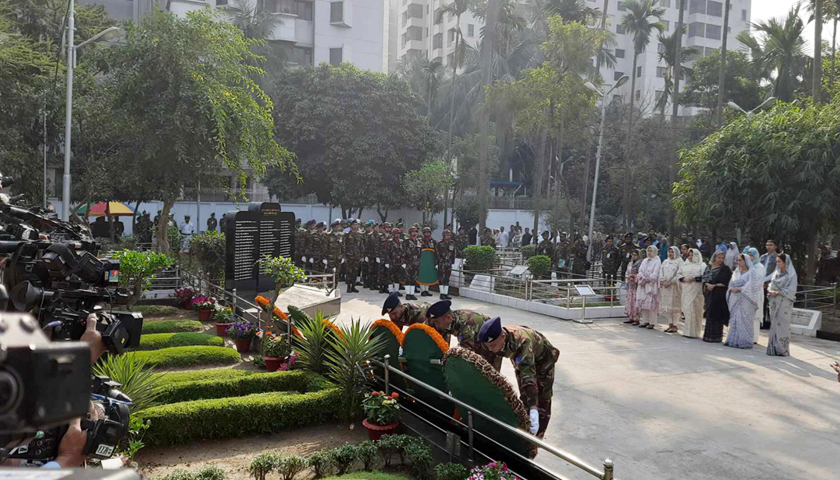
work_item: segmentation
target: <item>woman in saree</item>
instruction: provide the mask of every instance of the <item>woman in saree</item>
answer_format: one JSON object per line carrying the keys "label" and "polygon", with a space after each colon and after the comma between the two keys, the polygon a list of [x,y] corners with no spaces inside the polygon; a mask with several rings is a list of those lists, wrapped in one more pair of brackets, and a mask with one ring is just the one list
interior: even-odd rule
{"label": "woman in saree", "polygon": [[637,289],[637,277],[641,263],[640,255],[638,250],[634,250],[631,257],[631,260],[628,264],[625,273],[625,281],[627,288],[625,307],[625,315],[629,318],[623,323],[627,324],[640,325],[640,312],[637,307],[636,297]]}
{"label": "woman in saree", "polygon": [[768,340],[767,355],[784,356],[789,356],[790,332],[790,324],[792,312],[798,286],[798,277],[788,254],[779,253],[776,260],[776,268],[772,276],[768,290],[771,326]]}
{"label": "woman in saree", "polygon": [[727,302],[730,314],[730,326],[725,345],[736,348],[752,348],[754,337],[754,317],[756,308],[763,304],[763,276],[759,277],[748,255],[739,254],[737,259],[736,268],[729,283],[729,288],[727,294]]}
{"label": "woman in saree", "polygon": [[730,315],[726,299],[727,288],[733,272],[724,263],[725,252],[718,250],[713,254],[709,267],[703,275],[704,291],[706,301],[705,306],[706,323],[703,338],[705,342],[720,343],[723,339],[723,327],[729,324]]}
{"label": "woman in saree", "polygon": [[661,265],[661,260],[659,257],[658,247],[652,245],[647,247],[646,252],[646,257],[641,263],[637,280],[637,289],[636,300],[638,309],[642,319],[641,328],[654,329],[656,325],[659,313],[660,303],[660,292],[659,285]]}
{"label": "woman in saree", "polygon": [[685,318],[685,324],[683,336],[690,338],[698,338],[702,327],[703,309],[702,277],[705,271],[706,267],[702,260],[702,255],[698,249],[694,248],[689,250],[687,256],[680,269],[679,278],[681,289],[681,298],[682,312]]}
{"label": "woman in saree", "polygon": [[679,280],[679,275],[683,262],[679,247],[673,246],[668,249],[668,257],[662,264],[660,272],[660,314],[665,316],[670,324],[664,333],[675,333],[679,330],[677,326],[682,308],[681,299],[681,290]]}
{"label": "woman in saree", "polygon": [[763,305],[765,292],[764,291],[764,279],[766,275],[766,271],[764,266],[760,261],[760,256],[758,250],[752,247],[747,250],[749,258],[752,263],[751,271],[759,278],[761,279],[760,283],[762,288],[762,297],[761,302],[755,312],[753,323],[754,327],[753,343],[757,345],[760,335],[760,328],[764,318],[764,310]]}

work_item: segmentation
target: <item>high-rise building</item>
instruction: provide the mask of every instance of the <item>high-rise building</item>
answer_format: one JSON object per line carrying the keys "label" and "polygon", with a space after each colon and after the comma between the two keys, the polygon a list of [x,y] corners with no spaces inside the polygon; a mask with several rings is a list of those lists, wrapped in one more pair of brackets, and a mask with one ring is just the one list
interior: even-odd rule
{"label": "high-rise building", "polygon": [[[424,57],[430,60],[440,59],[445,67],[450,67],[454,59],[454,54],[456,37],[457,17],[450,14],[439,15],[441,7],[452,0],[391,0],[391,8],[397,12],[397,19],[399,26],[397,41],[397,58],[404,61],[408,61],[413,58]],[[461,15],[460,26],[464,42],[474,48],[478,46],[480,29],[483,25],[483,21],[474,17],[468,9]]]}

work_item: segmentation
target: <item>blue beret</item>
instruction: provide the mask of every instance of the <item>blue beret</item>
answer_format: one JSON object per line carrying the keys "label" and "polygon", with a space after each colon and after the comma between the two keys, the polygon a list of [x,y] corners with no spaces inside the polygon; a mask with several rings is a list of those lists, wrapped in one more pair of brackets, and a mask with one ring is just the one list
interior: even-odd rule
{"label": "blue beret", "polygon": [[382,315],[384,315],[400,305],[399,297],[397,293],[391,293],[386,299],[383,305],[382,311]]}
{"label": "blue beret", "polygon": [[484,343],[490,342],[500,337],[502,332],[501,320],[500,317],[496,317],[484,323],[481,327],[478,334],[477,339],[479,342]]}
{"label": "blue beret", "polygon": [[430,306],[426,313],[426,317],[433,319],[441,317],[449,312],[451,305],[451,301],[443,300],[445,301],[439,301]]}

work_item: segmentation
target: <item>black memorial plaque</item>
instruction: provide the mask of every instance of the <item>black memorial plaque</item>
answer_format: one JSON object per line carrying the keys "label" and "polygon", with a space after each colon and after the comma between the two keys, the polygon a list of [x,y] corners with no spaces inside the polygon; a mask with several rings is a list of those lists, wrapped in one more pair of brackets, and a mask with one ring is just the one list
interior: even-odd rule
{"label": "black memorial plaque", "polygon": [[251,203],[247,211],[232,211],[225,214],[226,230],[225,287],[228,291],[236,288],[239,295],[268,291],[274,288],[273,281],[259,266],[259,259],[267,255],[293,258],[295,217],[293,212],[282,212],[279,203]]}

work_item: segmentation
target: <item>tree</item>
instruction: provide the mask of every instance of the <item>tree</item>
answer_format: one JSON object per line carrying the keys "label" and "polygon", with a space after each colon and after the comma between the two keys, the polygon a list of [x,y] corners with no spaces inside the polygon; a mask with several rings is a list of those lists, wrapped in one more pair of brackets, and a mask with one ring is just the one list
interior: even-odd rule
{"label": "tree", "polygon": [[631,88],[627,146],[625,156],[625,225],[630,225],[632,217],[632,205],[630,189],[632,184],[632,172],[630,166],[630,160],[632,156],[632,147],[633,111],[636,93],[635,86],[636,82],[638,57],[645,49],[649,43],[652,32],[657,29],[660,33],[664,31],[664,26],[659,20],[665,13],[664,8],[656,6],[657,0],[626,0],[625,5],[628,12],[623,16],[621,24],[627,33],[633,35],[634,54],[631,75]]}
{"label": "tree", "polygon": [[[675,65],[677,60],[676,49],[677,51],[678,35],[676,28],[675,31],[671,36],[659,33],[658,38],[663,47],[658,54],[659,61],[665,63],[666,67],[663,92],[658,99],[657,97],[655,108],[660,110],[660,114],[664,119],[665,109],[673,90],[674,84]],[[698,54],[701,51],[696,47],[693,46],[689,47],[681,47],[681,61],[691,61],[691,57]],[[692,69],[683,64],[680,69],[685,73],[682,77],[691,75]],[[679,35],[684,35],[686,29],[683,28]]]}
{"label": "tree", "polygon": [[[439,153],[441,144],[439,137],[418,112],[424,103],[412,93],[405,80],[397,76],[361,70],[347,63],[337,67],[323,64],[315,68],[307,67],[283,70],[273,78],[272,97],[278,99],[273,112],[276,119],[277,138],[296,153],[303,183],[297,193],[315,193],[321,203],[341,206],[344,216],[354,209],[376,207],[383,219],[390,208],[400,205],[406,196],[400,181],[407,171],[418,169],[426,161]],[[269,174],[269,191],[273,194],[283,193],[271,189],[273,185],[283,185],[281,170]]]}
{"label": "tree", "polygon": [[125,249],[114,253],[114,258],[120,262],[120,284],[125,287],[130,288],[130,296],[127,304],[129,309],[141,298],[143,292],[157,272],[172,265],[172,259],[166,254],[148,251],[144,252]]}
{"label": "tree", "polygon": [[[801,5],[797,3],[789,12],[787,17],[783,19],[772,19],[755,23],[753,27],[761,36],[763,44],[759,59],[760,63],[766,65],[775,70],[774,95],[780,100],[787,102],[793,101],[796,90],[800,84],[799,75],[804,72],[805,64],[804,48],[805,44],[802,35],[804,28],[804,23],[799,16]],[[757,43],[750,42],[749,47],[756,53],[754,47]],[[744,41],[740,35],[739,40]]]}
{"label": "tree", "polygon": [[[725,74],[725,98],[734,102],[748,111],[756,107],[762,102],[764,90],[753,75],[753,65],[746,53],[738,50],[728,51]],[[687,87],[681,96],[681,104],[708,109],[710,113],[715,114],[719,88],[720,52],[715,51],[694,61],[693,68],[689,71]]]}
{"label": "tree", "polygon": [[422,212],[424,224],[433,218],[435,213],[442,211],[445,206],[445,193],[454,186],[454,181],[451,175],[449,166],[446,162],[438,160],[425,162],[420,169],[407,172],[403,178],[403,186],[407,195],[408,203]]}
{"label": "tree", "polygon": [[[190,185],[223,168],[230,169],[243,183],[248,175],[261,179],[269,167],[295,172],[293,156],[275,141],[271,100],[253,80],[263,70],[250,64],[259,58],[249,49],[259,41],[246,39],[241,30],[227,22],[214,20],[208,10],[190,12],[184,20],[158,10],[147,17],[139,27],[127,26],[125,45],[111,49],[109,57],[110,74],[108,79],[113,96],[114,110],[132,120],[133,132],[131,154],[136,162],[135,173],[148,179],[159,188],[155,194],[164,201],[161,218],[166,218],[185,185]],[[160,222],[157,235],[161,252],[169,252],[164,222]]]}
{"label": "tree", "polygon": [[724,21],[722,31],[723,32],[720,53],[719,84],[720,88],[719,89],[716,107],[717,117],[716,125],[721,125],[723,102],[725,95],[725,90],[727,50],[727,43],[729,26],[730,0],[725,0],[724,9]]}

